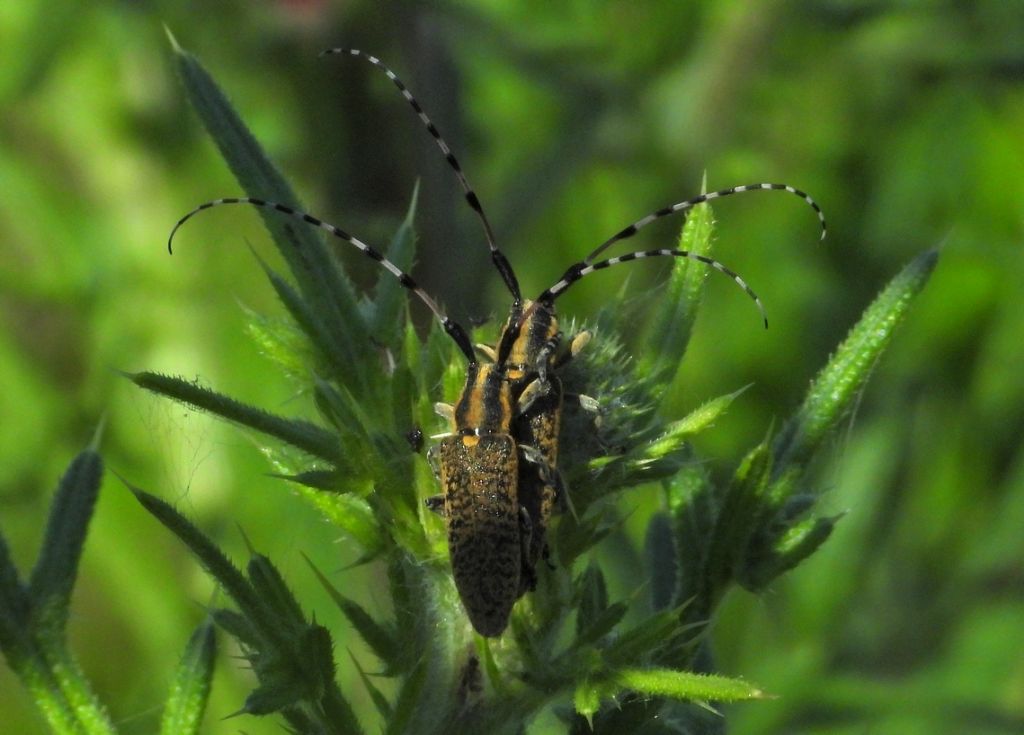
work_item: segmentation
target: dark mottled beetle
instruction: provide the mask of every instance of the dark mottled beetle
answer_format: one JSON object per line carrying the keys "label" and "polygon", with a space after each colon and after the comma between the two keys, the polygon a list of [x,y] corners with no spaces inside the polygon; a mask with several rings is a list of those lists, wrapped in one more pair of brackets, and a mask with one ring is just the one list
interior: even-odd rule
{"label": "dark mottled beetle", "polygon": [[376,250],[332,224],[284,204],[250,197],[224,198],[204,203],[181,218],[170,235],[168,249],[177,230],[197,212],[220,205],[245,204],[272,210],[320,228],[349,243],[380,264],[426,304],[468,360],[466,384],[454,408],[439,404],[439,412],[449,420],[451,430],[432,451],[444,494],[427,500],[429,508],[445,515],[454,580],[472,624],[481,635],[495,637],[503,632],[516,599],[536,586],[536,566],[546,555],[546,532],[552,512],[563,490],[557,467],[561,415],[565,396],[556,371],[583,348],[591,336],[583,331],[563,346],[554,303],[571,285],[592,272],[618,264],[651,257],[679,257],[697,260],[729,276],[764,310],[756,294],[738,274],[712,258],[682,250],[662,249],[639,251],[595,262],[598,255],[657,219],[688,210],[701,203],[750,190],[782,190],[803,198],[818,214],[824,238],[826,222],[819,206],[805,193],[786,184],[763,183],[738,186],[696,196],[653,212],[608,239],[586,258],[570,266],[560,279],[533,301],[524,300],[511,264],[497,247],[489,221],[453,153],[422,108],[398,77],[377,58],[354,49],[330,49],[323,54],[345,54],[363,58],[386,73],[416,112],[453,169],[469,204],[481,221],[494,264],[514,299],[496,348],[477,346],[492,362],[480,363],[465,330],[445,315],[438,305],[406,274]]}
{"label": "dark mottled beetle", "polygon": [[507,625],[511,609],[520,595],[521,581],[531,534],[529,515],[520,506],[517,487],[520,460],[516,442],[511,433],[513,414],[510,383],[499,365],[472,363],[468,366],[466,385],[452,413],[452,430],[432,451],[444,494],[427,500],[428,506],[444,515],[447,522],[449,549],[455,583],[473,626],[482,636],[499,636]]}
{"label": "dark mottled beetle", "polygon": [[[361,57],[381,70],[401,92],[437,144],[458,179],[468,203],[480,219],[493,262],[514,299],[497,350],[478,345],[509,378],[515,410],[512,425],[512,434],[525,461],[520,462],[518,485],[520,504],[527,512],[532,524],[530,549],[522,576],[523,592],[535,587],[534,567],[546,551],[546,528],[556,502],[563,490],[557,470],[558,440],[564,396],[556,370],[577,354],[591,338],[587,331],[574,336],[567,349],[563,348],[554,305],[556,298],[582,277],[596,270],[642,258],[660,256],[692,258],[727,274],[753,298],[763,313],[762,305],[754,293],[738,275],[715,260],[685,251],[663,249],[642,251],[597,262],[596,258],[614,243],[631,237],[640,229],[660,218],[688,210],[701,203],[738,193],[760,190],[782,190],[802,198],[818,214],[824,239],[826,227],[823,214],[816,202],[804,192],[785,184],[763,183],[738,186],[697,196],[660,209],[635,222],[604,242],[583,260],[570,266],[561,279],[532,302],[523,300],[516,276],[508,260],[496,245],[492,229],[480,202],[450,148],[416,99],[398,77],[376,57],[354,49],[334,48],[323,53]],[[594,407],[594,401],[577,396],[585,407]]]}

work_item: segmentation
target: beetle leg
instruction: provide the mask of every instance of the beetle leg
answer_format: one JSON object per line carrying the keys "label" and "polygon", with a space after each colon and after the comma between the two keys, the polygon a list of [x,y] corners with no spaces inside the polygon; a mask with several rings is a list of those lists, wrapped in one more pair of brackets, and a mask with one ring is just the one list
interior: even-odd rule
{"label": "beetle leg", "polygon": [[444,502],[444,495],[435,495],[425,499],[424,502],[428,510],[437,514],[442,517],[446,517],[446,512]]}
{"label": "beetle leg", "polygon": [[520,519],[520,534],[522,561],[521,568],[520,595],[526,591],[534,591],[537,585],[536,568],[530,558],[530,553],[533,531],[533,525],[526,508],[520,507],[519,511]]}

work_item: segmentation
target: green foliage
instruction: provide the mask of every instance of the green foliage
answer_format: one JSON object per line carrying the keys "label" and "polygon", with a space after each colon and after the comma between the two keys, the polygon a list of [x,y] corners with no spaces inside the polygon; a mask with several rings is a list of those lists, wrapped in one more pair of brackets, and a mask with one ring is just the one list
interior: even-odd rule
{"label": "green foliage", "polygon": [[[363,545],[364,561],[379,558],[388,566],[394,620],[381,619],[345,595],[317,568],[314,573],[398,688],[389,698],[356,666],[387,732],[516,731],[545,707],[572,699],[575,715],[596,732],[619,732],[670,717],[680,733],[700,722],[700,709],[681,709],[674,701],[729,702],[764,696],[758,688],[740,681],[693,670],[707,665],[702,632],[726,591],[736,583],[758,591],[811,554],[830,534],[836,518],[811,515],[815,499],[804,473],[818,443],[845,413],[936,261],[931,253],[908,266],[877,299],[815,382],[805,404],[777,437],[754,447],[724,488],[700,476],[688,440],[722,415],[739,391],[711,401],[681,421],[666,421],[659,409],[665,386],[675,376],[703,289],[704,277],[687,261],[674,268],[671,286],[656,304],[653,322],[635,362],[618,339],[633,318],[626,308],[607,308],[591,326],[596,343],[564,371],[568,392],[599,397],[600,413],[568,409],[561,441],[574,512],[561,518],[552,535],[553,569],[540,569],[540,588],[517,605],[509,630],[498,644],[473,647],[473,635],[452,587],[444,556],[441,524],[427,517],[422,501],[435,491],[421,458],[410,455],[401,437],[415,423],[429,426],[432,401],[453,398],[460,358],[435,324],[422,344],[410,329],[388,328],[404,310],[398,284],[382,272],[374,299],[353,300],[351,287],[320,241],[279,218],[269,228],[299,288],[264,265],[274,287],[308,341],[312,361],[308,388],[326,428],[271,415],[185,381],[146,373],[131,377],[138,385],[251,428],[304,452],[307,458],[274,452],[285,473],[316,506]],[[352,707],[336,688],[330,633],[306,618],[270,560],[255,555],[245,576],[189,522],[161,501],[136,490],[145,507],[189,546],[236,604],[239,612],[219,611],[214,618],[239,640],[260,682],[241,711],[255,716],[279,711],[296,732],[360,732]],[[592,560],[580,576],[573,565],[623,522],[612,501],[623,489],[652,481],[663,482],[667,516],[657,515],[648,529],[654,604],[610,597],[601,567]],[[293,195],[197,60],[175,45],[177,62],[190,99],[249,196],[293,202]],[[709,253],[713,227],[709,208],[702,205],[684,225],[679,248]],[[412,210],[389,249],[401,263],[411,262]],[[480,662],[474,650],[479,649],[489,685],[481,695]],[[371,333],[378,347],[367,341],[353,353],[348,348]],[[318,280],[309,263],[318,263],[330,278]],[[283,346],[292,340],[270,336],[264,342]],[[325,290],[340,284],[342,298]]]}
{"label": "green foliage", "polygon": [[65,633],[70,598],[88,526],[100,488],[102,461],[97,453],[90,449],[77,456],[61,479],[53,504],[39,557],[28,582],[22,582],[9,556],[5,540],[0,535],[0,651],[31,694],[53,730],[58,733],[87,733],[91,735],[107,735],[115,731],[112,723],[68,650]]}
{"label": "green foliage", "polygon": [[324,627],[306,620],[300,607],[277,570],[264,556],[254,554],[244,575],[196,528],[164,502],[137,489],[132,490],[143,506],[188,545],[206,569],[221,585],[238,606],[240,614],[222,610],[214,614],[214,620],[236,637],[260,684],[247,698],[239,713],[259,715],[281,713],[291,727],[301,732],[330,733],[349,733],[358,731],[355,715],[335,683],[331,635]]}
{"label": "green foliage", "polygon": [[205,620],[194,632],[189,640],[174,677],[171,690],[161,720],[160,735],[189,735],[199,732],[210,691],[216,651],[216,641],[215,628],[211,620]]}
{"label": "green foliage", "polygon": [[[675,379],[657,409],[670,424],[711,399],[750,386],[676,458],[669,500],[655,483],[608,495],[598,515],[552,525],[560,565],[597,530],[603,540],[574,559],[573,576],[597,565],[611,605],[628,607],[620,628],[670,608],[677,582],[698,589],[717,489],[729,488],[740,460],[765,439],[773,451],[812,379],[882,285],[918,253],[941,242],[942,261],[846,418],[816,449],[789,512],[814,504],[778,543],[799,545],[820,519],[843,518],[811,558],[755,596],[755,569],[721,598],[712,626],[701,626],[697,668],[755,681],[775,697],[722,708],[734,735],[888,732],[1005,735],[1024,729],[1024,604],[1020,596],[1024,517],[1023,247],[1019,186],[1024,102],[1017,50],[1024,47],[1024,6],[1017,3],[654,2],[562,3],[226,3],[195,9],[165,0],[134,3],[4,3],[0,26],[0,519],[8,554],[29,582],[55,482],[101,414],[107,416],[103,461],[178,507],[234,560],[246,560],[239,525],[279,568],[305,609],[333,633],[339,685],[367,730],[386,719],[365,693],[367,679],[390,704],[398,689],[298,554],[305,551],[342,594],[378,622],[413,625],[390,601],[385,531],[366,497],[373,487],[362,456],[349,457],[366,494],[332,495],[339,474],[265,438],[140,391],[120,372],[180,375],[274,415],[327,427],[308,398],[315,353],[279,286],[302,293],[254,213],[224,209],[189,227],[172,258],[162,248],[171,222],[199,200],[241,192],[181,94],[162,22],[197,50],[311,210],[384,247],[405,217],[413,184],[419,179],[414,276],[461,321],[501,317],[508,299],[490,268],[477,226],[432,144],[393,88],[368,65],[317,61],[322,45],[359,44],[388,62],[416,94],[458,155],[526,292],[549,285],[567,265],[638,216],[698,191],[705,170],[710,188],[765,179],[790,182],[813,193],[830,217],[829,241],[815,246],[813,221],[796,201],[758,193],[716,204],[716,256],[743,275],[764,299],[773,327],[766,333],[728,283],[712,274]],[[103,493],[75,584],[68,636],[79,664],[124,735],[155,733],[184,642],[202,620],[215,585],[125,491]],[[632,310],[629,335],[604,333],[587,351],[624,341],[624,355],[643,362],[660,356],[642,345],[659,304],[639,295],[667,288],[667,262],[650,261],[590,278],[565,297],[561,312],[594,321],[610,303]],[[203,732],[279,733],[280,717],[230,719],[254,685],[229,640],[220,653]],[[48,726],[12,669],[0,660],[0,730],[44,733]],[[355,252],[342,253],[358,301],[388,280]],[[722,717],[685,706],[642,732],[660,732],[702,716],[701,732],[724,732]],[[563,734],[572,691],[527,726],[529,735]],[[516,677],[500,665],[502,644],[476,648],[487,687]],[[667,247],[679,222],[666,220],[638,234],[636,247]],[[452,395],[462,380],[459,368],[430,375],[431,395]],[[269,289],[246,245],[282,278]],[[437,492],[426,463],[413,459],[417,485]],[[430,606],[433,586],[404,588],[406,597]],[[411,314],[422,336],[426,314],[414,301]],[[428,552],[445,567],[440,540]]]}
{"label": "green foliage", "polygon": [[[8,554],[6,541],[0,533],[0,652],[32,696],[53,732],[63,734],[110,735],[118,731],[68,648],[66,633],[70,600],[86,536],[100,490],[103,463],[95,448],[81,452],[64,473],[51,506],[50,518],[37,562],[27,583],[22,582]],[[206,622],[191,636],[174,679],[159,731],[167,735],[187,735],[198,732],[209,695],[215,648],[214,628]]]}

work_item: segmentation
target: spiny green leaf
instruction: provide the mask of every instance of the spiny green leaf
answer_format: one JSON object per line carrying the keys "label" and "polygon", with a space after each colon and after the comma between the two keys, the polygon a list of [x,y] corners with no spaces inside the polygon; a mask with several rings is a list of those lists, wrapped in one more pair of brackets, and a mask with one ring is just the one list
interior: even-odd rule
{"label": "spiny green leaf", "polygon": [[644,557],[651,576],[650,582],[651,604],[655,611],[663,610],[669,607],[676,598],[676,592],[679,583],[675,543],[670,517],[664,513],[658,513],[651,518],[647,528],[644,546]]}
{"label": "spiny green leaf", "polygon": [[[641,371],[655,376],[665,386],[671,382],[686,351],[709,270],[706,265],[687,258],[678,258],[673,266],[670,280],[658,291],[658,307],[651,320],[641,362]],[[679,238],[678,249],[702,255],[711,253],[715,218],[709,204],[701,204],[688,211]],[[706,178],[701,188],[703,194]]]}
{"label": "spiny green leaf", "polygon": [[612,530],[613,524],[608,518],[608,514],[604,509],[584,517],[577,522],[560,522],[555,531],[557,541],[555,545],[557,549],[559,563],[568,568],[578,556],[605,538]]}
{"label": "spiny green leaf", "polygon": [[[408,296],[408,290],[389,272],[381,268],[375,288],[371,314],[368,320],[369,330],[379,344],[393,348],[397,347],[404,322],[402,315]],[[417,181],[405,219],[393,237],[386,254],[388,259],[405,272],[411,270],[415,249],[415,233],[413,227],[413,222],[418,199],[419,184]]]}
{"label": "spiny green leaf", "polygon": [[[386,435],[394,451],[390,458],[392,465],[401,465],[401,474],[411,481],[413,457],[419,450],[410,446],[410,432],[417,429],[422,430],[414,414],[415,407],[419,399],[416,376],[401,362],[396,365],[391,377],[391,423],[389,427],[395,433]],[[410,494],[411,499],[415,502],[415,494]],[[413,487],[410,481],[409,488]]]}
{"label": "spiny green leaf", "polygon": [[0,532],[0,649],[10,661],[16,650],[24,648],[23,637],[30,625],[31,602],[27,590],[21,582],[18,572],[13,563],[5,538]]}
{"label": "spiny green leaf", "polygon": [[394,630],[377,622],[378,621],[357,603],[343,596],[309,558],[303,555],[316,577],[338,607],[379,659],[389,668],[395,665],[398,659],[397,639]]}
{"label": "spiny green leaf", "polygon": [[320,352],[322,359],[335,370],[346,363],[346,353],[333,332],[311,305],[302,297],[288,281],[271,269],[263,260],[257,256],[258,261],[280,300],[296,323],[310,341]]}
{"label": "spiny green leaf", "polygon": [[761,689],[750,683],[740,679],[668,669],[654,668],[646,669],[633,668],[616,671],[611,679],[615,686],[655,696],[660,696],[683,700],[700,701],[734,702],[765,698],[766,694]]}
{"label": "spiny green leaf", "polygon": [[323,379],[318,376],[313,378],[313,398],[318,412],[336,432],[339,461],[334,463],[342,469],[342,474],[348,478],[347,486],[355,480],[367,480],[375,477],[375,459],[369,438],[375,427],[374,417],[365,410],[365,400],[361,401],[344,386]]}
{"label": "spiny green leaf", "polygon": [[349,650],[349,656],[378,712],[384,720],[390,720],[392,713],[392,708],[386,697],[381,693],[372,680],[366,673],[354,655]]}
{"label": "spiny green leaf", "polygon": [[309,346],[309,341],[292,320],[282,317],[268,317],[242,305],[242,309],[248,321],[245,330],[259,352],[273,363],[283,375],[296,382],[307,378],[310,368],[310,364],[316,361]]}
{"label": "spiny green leaf", "polygon": [[[129,488],[143,507],[188,546],[203,566],[223,587],[229,596],[249,615],[263,608],[260,600],[241,572],[223,553],[220,549],[190,522],[167,503],[129,484]],[[264,622],[272,627],[274,622],[266,619]]]}
{"label": "spiny green leaf", "polygon": [[247,566],[247,575],[254,591],[264,604],[273,610],[274,614],[284,621],[290,621],[298,625],[304,623],[305,617],[299,604],[294,595],[288,587],[280,573],[267,557],[261,554],[255,554]]}
{"label": "spiny green leaf", "polygon": [[270,473],[270,476],[305,486],[312,489],[330,492],[337,492],[341,483],[342,476],[337,470],[310,470],[293,474],[286,474]]}
{"label": "spiny green leaf", "polygon": [[693,627],[680,624],[680,618],[687,605],[685,604],[673,609],[656,613],[630,629],[623,632],[604,651],[604,658],[612,664],[624,666],[637,665],[666,645],[674,645],[678,636],[688,633]]}
{"label": "spiny green leaf", "polygon": [[745,588],[756,593],[763,590],[780,575],[796,566],[816,551],[830,536],[841,515],[828,517],[808,518],[793,525],[781,533],[771,549],[755,548],[736,580]]}
{"label": "spiny green leaf", "polygon": [[672,522],[676,554],[675,558],[679,582],[675,602],[693,599],[699,603],[687,608],[693,619],[703,619],[707,614],[706,610],[699,610],[703,594],[706,590],[706,571],[708,551],[718,516],[720,501],[712,484],[706,468],[700,464],[693,464],[683,469],[671,482],[666,484],[665,495]]}
{"label": "spiny green leaf", "polygon": [[333,642],[330,632],[323,626],[314,622],[304,626],[297,640],[296,658],[302,667],[305,679],[311,683],[309,699],[320,698],[334,685],[335,667],[333,656]]}
{"label": "spiny green leaf", "polygon": [[145,389],[177,400],[200,410],[206,411],[273,437],[292,445],[312,455],[331,462],[340,462],[338,439],[334,434],[306,421],[281,417],[241,402],[184,379],[148,372],[125,374],[135,384]]}
{"label": "spiny green leaf", "polygon": [[576,685],[573,697],[573,704],[576,712],[587,720],[589,726],[593,729],[593,716],[599,711],[602,694],[602,686],[592,683],[589,679],[585,679]]}
{"label": "spiny green leaf", "polygon": [[243,647],[254,648],[260,644],[260,636],[252,622],[242,614],[232,609],[219,608],[212,611],[211,615],[215,624],[227,632],[241,643]]}
{"label": "spiny green leaf", "polygon": [[307,694],[301,682],[293,679],[282,678],[265,684],[261,678],[261,684],[247,696],[241,712],[253,715],[266,715],[275,713],[287,708],[294,707],[300,704]]}
{"label": "spiny green leaf", "polygon": [[670,424],[664,436],[659,442],[684,437],[693,436],[709,427],[724,414],[727,409],[736,398],[748,389],[749,385],[732,393],[717,397],[703,404],[682,419]]}
{"label": "spiny green leaf", "polygon": [[216,654],[216,632],[211,620],[207,619],[192,633],[181,660],[175,672],[169,696],[162,715],[160,731],[162,735],[186,735],[199,732],[209,695]]}
{"label": "spiny green leaf", "polygon": [[39,627],[38,632],[47,636],[63,637],[67,618],[70,597],[88,528],[100,487],[103,469],[102,459],[96,451],[86,450],[75,458],[62,478],[52,504],[41,551],[28,583],[28,594],[32,601],[33,615]]}
{"label": "spiny green leaf", "polygon": [[760,503],[770,474],[772,457],[767,439],[748,453],[737,470],[726,492],[717,516],[708,554],[707,571],[708,594],[712,602],[717,602],[717,596],[721,595],[732,580],[737,566],[744,554],[753,535],[759,530],[756,526],[759,518]]}
{"label": "spiny green leaf", "polygon": [[608,598],[606,585],[602,570],[592,561],[588,566],[577,586],[581,592],[577,612],[576,631],[578,636],[591,625],[608,608]]}
{"label": "spiny green leaf", "polygon": [[394,710],[385,730],[385,735],[399,735],[416,730],[409,730],[409,726],[414,717],[422,721],[424,714],[422,710],[433,709],[438,712],[443,712],[446,708],[444,702],[427,702],[422,700],[420,696],[426,682],[428,667],[425,659],[421,659],[403,683],[398,695]]}
{"label": "spiny green leaf", "polygon": [[102,460],[94,449],[99,440],[94,440],[92,447],[78,455],[65,472],[54,499],[40,556],[27,584],[22,584],[10,556],[6,542],[0,534],[0,650],[7,662],[29,692],[54,732],[86,733],[90,735],[113,735],[115,729],[74,658],[66,648],[65,633],[69,602],[87,530],[101,482]]}
{"label": "spiny green leaf", "polygon": [[775,475],[780,476],[792,464],[805,465],[829,431],[850,409],[880,356],[891,341],[895,330],[905,317],[914,298],[925,285],[938,260],[938,251],[932,250],[920,255],[908,264],[885,288],[867,309],[827,364],[815,378],[802,405],[777,437],[774,447],[776,460]]}
{"label": "spiny green leaf", "polygon": [[476,649],[478,657],[483,663],[483,667],[492,686],[497,693],[504,693],[507,687],[487,638],[479,636],[476,639]]}
{"label": "spiny green leaf", "polygon": [[341,530],[357,542],[364,550],[364,556],[375,557],[384,551],[388,543],[388,537],[370,505],[365,499],[348,493],[338,494],[329,494],[299,486],[298,492],[324,515],[327,521]]}
{"label": "spiny green leaf", "polygon": [[332,681],[330,686],[321,699],[320,705],[323,710],[324,714],[319,723],[319,729],[315,732],[322,732],[332,735],[360,735],[363,731],[353,709],[348,701],[342,697],[340,692]]}
{"label": "spiny green leaf", "polygon": [[613,604],[603,609],[587,621],[585,627],[579,628],[573,646],[579,648],[596,642],[611,632],[625,616],[629,609],[628,603],[621,601]]}
{"label": "spiny green leaf", "polygon": [[[318,232],[310,227],[273,212],[260,209],[260,213],[280,252],[300,285],[300,290],[314,313],[323,314],[343,355],[350,355],[342,364],[350,369],[341,378],[351,378],[362,388],[366,387],[363,361],[354,358],[365,353],[368,335],[349,282],[343,275],[323,243]],[[174,43],[174,61],[190,101],[238,181],[250,196],[279,202],[295,208],[301,208],[298,198],[229,103],[225,95],[194,56]]]}

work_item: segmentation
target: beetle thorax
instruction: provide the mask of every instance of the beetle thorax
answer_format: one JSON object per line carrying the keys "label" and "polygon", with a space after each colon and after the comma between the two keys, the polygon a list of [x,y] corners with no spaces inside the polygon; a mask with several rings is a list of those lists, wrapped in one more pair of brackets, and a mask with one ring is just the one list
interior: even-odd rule
{"label": "beetle thorax", "polygon": [[509,322],[505,326],[505,330],[510,329],[524,311],[530,315],[522,324],[509,352],[506,362],[506,373],[512,382],[521,380],[531,373],[536,371],[536,362],[544,347],[556,339],[558,332],[558,322],[553,305],[539,304],[532,311],[533,302],[525,301],[521,310],[510,316]]}
{"label": "beetle thorax", "polygon": [[510,386],[504,371],[493,365],[476,363],[469,366],[465,388],[455,407],[455,417],[456,431],[465,436],[477,436],[491,434],[509,434],[512,417],[512,403]]}

